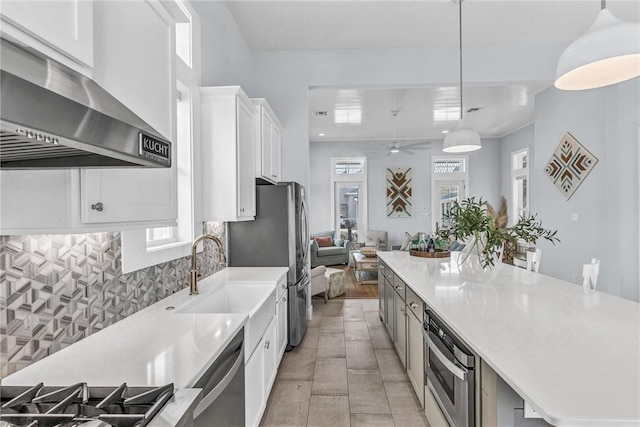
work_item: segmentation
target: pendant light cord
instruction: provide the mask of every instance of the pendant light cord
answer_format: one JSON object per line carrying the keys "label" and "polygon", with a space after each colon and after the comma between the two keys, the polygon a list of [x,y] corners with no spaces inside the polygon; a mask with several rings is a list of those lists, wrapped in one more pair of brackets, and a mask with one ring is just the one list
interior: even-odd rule
{"label": "pendant light cord", "polygon": [[464,119],[463,118],[463,85],[462,70],[463,68],[462,63],[463,59],[462,50],[462,0],[458,0],[459,2],[459,73],[460,95],[460,120]]}
{"label": "pendant light cord", "polygon": [[606,8],[606,0],[601,0],[601,10],[602,10]]}

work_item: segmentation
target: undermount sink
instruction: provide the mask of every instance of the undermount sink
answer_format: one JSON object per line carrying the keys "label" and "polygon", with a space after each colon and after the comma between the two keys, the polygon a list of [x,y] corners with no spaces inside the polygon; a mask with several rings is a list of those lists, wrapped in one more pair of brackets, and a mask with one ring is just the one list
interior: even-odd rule
{"label": "undermount sink", "polygon": [[268,286],[252,285],[227,285],[210,294],[197,295],[193,297],[195,301],[189,303],[184,307],[179,309],[178,312],[185,313],[251,313],[274,289]]}
{"label": "undermount sink", "polygon": [[192,296],[194,300],[176,310],[176,313],[209,314],[220,314],[245,313],[250,316],[245,327],[245,362],[249,358],[274,316],[276,303],[276,286],[227,284],[215,292]]}

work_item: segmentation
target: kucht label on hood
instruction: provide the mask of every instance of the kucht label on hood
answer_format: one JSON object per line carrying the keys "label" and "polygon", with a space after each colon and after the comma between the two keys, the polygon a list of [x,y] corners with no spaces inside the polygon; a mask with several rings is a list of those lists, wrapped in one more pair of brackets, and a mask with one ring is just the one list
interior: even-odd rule
{"label": "kucht label on hood", "polygon": [[141,157],[144,157],[161,164],[166,165],[171,165],[171,146],[169,143],[157,139],[141,132],[139,134],[139,153]]}

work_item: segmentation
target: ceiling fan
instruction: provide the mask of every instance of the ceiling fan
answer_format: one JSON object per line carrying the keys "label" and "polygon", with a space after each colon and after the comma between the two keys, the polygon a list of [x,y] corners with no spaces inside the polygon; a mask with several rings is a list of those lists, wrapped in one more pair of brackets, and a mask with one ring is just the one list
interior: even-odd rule
{"label": "ceiling fan", "polygon": [[395,118],[400,110],[394,109],[390,111],[394,119],[393,134],[393,142],[389,145],[380,143],[376,143],[376,145],[386,148],[383,150],[378,150],[371,153],[375,153],[387,151],[387,157],[393,154],[402,153],[410,155],[414,154],[414,151],[425,150],[430,149],[431,142],[426,140],[422,141],[413,142],[408,144],[403,144],[397,139],[396,134]]}

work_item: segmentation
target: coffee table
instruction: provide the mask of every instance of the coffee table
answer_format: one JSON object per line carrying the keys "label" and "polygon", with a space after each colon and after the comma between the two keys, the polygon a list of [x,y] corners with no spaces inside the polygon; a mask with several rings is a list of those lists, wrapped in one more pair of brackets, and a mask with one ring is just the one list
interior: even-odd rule
{"label": "coffee table", "polygon": [[378,284],[378,260],[377,256],[367,257],[361,253],[357,252],[352,252],[353,259],[355,264],[355,273],[357,284]]}

